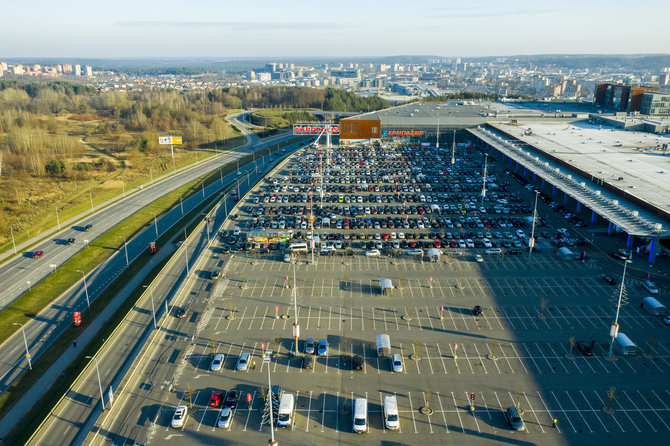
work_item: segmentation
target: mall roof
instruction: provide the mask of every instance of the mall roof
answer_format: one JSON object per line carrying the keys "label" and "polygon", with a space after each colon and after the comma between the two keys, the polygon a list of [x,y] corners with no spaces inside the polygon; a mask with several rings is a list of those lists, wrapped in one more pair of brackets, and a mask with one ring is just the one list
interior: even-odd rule
{"label": "mall roof", "polygon": [[[537,174],[554,184],[630,234],[652,236],[657,235],[670,236],[670,225],[667,220],[655,214],[670,212],[670,158],[661,149],[664,144],[670,144],[670,137],[638,132],[630,132],[590,125],[585,121],[569,123],[550,123],[524,122],[517,125],[507,124],[490,124],[489,131],[483,127],[469,130],[475,135],[495,146],[512,158],[529,167]],[[621,197],[632,197],[659,211],[657,213],[647,210],[629,200]],[[596,182],[604,182],[619,193],[600,186]],[[560,162],[571,166],[572,171]]]}

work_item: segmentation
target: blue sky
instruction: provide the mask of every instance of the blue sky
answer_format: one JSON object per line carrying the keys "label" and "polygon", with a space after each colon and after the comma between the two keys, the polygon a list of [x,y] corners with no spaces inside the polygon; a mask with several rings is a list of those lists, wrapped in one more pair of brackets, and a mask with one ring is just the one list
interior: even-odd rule
{"label": "blue sky", "polygon": [[347,57],[384,56],[406,54],[468,57],[525,54],[576,53],[670,53],[670,34],[667,23],[670,12],[670,2],[661,0],[638,0],[634,2],[615,0],[564,0],[560,1],[494,0],[404,0],[369,1],[336,0],[332,2],[289,0],[187,0],[118,0],[103,3],[89,0],[33,1],[0,0],[2,31],[0,39],[0,57]]}

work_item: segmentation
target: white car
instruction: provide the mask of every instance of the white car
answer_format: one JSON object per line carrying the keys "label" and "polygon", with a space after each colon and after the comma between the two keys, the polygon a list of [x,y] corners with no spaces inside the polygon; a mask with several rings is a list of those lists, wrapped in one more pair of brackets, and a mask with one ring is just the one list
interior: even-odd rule
{"label": "white car", "polygon": [[516,236],[521,239],[525,238],[525,234],[524,231],[519,229],[519,230],[516,231]]}
{"label": "white car", "polygon": [[484,238],[483,240],[482,238],[482,242],[485,248],[492,248],[492,244],[490,240],[488,238]]}
{"label": "white car", "polygon": [[476,262],[481,263],[484,261],[483,257],[481,255],[477,254],[474,257]]}
{"label": "white car", "polygon": [[377,249],[372,249],[365,252],[365,256],[380,256],[381,254],[379,250]]}
{"label": "white car", "polygon": [[498,255],[502,254],[502,252],[501,248],[490,248],[485,251],[487,255]]}
{"label": "white car", "polygon": [[217,427],[222,428],[228,428],[231,426],[234,412],[228,407],[224,407],[220,412],[217,421]]}
{"label": "white car", "polygon": [[475,247],[474,243],[472,239],[466,239],[465,242],[467,247],[469,248],[473,248]]}
{"label": "white car", "polygon": [[398,239],[405,239],[405,235],[404,232],[399,232],[397,235]]}
{"label": "white car", "polygon": [[181,405],[177,407],[175,412],[171,421],[171,427],[175,428],[179,428],[184,426],[186,420],[188,415],[188,407],[185,405]]}
{"label": "white car", "polygon": [[236,366],[236,370],[239,371],[247,371],[249,366],[249,354],[247,353],[241,353],[238,359]]}
{"label": "white car", "polygon": [[642,283],[643,288],[649,293],[652,294],[658,294],[659,292],[658,288],[656,287],[654,283],[648,280],[647,280]]}
{"label": "white car", "polygon": [[460,239],[457,242],[459,248],[463,249],[467,247],[466,242],[464,240]]}
{"label": "white car", "polygon": [[220,371],[222,368],[224,361],[224,354],[220,353],[219,353],[214,356],[210,366],[210,371]]}
{"label": "white car", "polygon": [[403,371],[403,367],[402,360],[400,354],[396,354],[398,353],[392,355],[391,360],[392,365],[392,369],[394,373],[399,373]]}
{"label": "white car", "polygon": [[423,254],[424,251],[421,249],[412,249],[407,252],[408,255],[417,256],[419,256]]}

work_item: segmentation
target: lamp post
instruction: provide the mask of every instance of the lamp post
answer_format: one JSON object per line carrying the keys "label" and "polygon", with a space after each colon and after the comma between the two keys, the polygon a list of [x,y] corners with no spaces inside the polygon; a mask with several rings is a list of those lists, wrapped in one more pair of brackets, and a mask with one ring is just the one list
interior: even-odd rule
{"label": "lamp post", "polygon": [[453,133],[452,150],[452,156],[451,161],[452,167],[455,163],[455,150],[456,146],[455,139],[455,135],[456,131],[454,129]]}
{"label": "lamp post", "polygon": [[148,288],[150,292],[151,301],[152,305],[152,312],[154,328],[155,329],[157,328],[155,312],[155,309],[153,297],[153,289],[148,285],[143,285],[143,288]]}
{"label": "lamp post", "polygon": [[274,437],[274,426],[273,411],[272,390],[271,381],[270,366],[272,351],[270,350],[265,350],[265,345],[263,342],[260,347],[263,351],[263,363],[267,364],[268,376],[268,395],[270,403],[269,411],[270,413],[270,423],[271,437],[269,445],[272,446],[277,444]]}
{"label": "lamp post", "polygon": [[158,235],[157,220],[155,212],[152,212],[154,219],[154,223],[156,236],[158,239],[159,233]]}
{"label": "lamp post", "polygon": [[94,359],[96,364],[96,370],[98,379],[100,395],[101,395],[101,406],[103,413],[105,409],[104,396],[102,389],[99,371],[99,364],[97,358],[93,356],[85,356],[86,359]]}
{"label": "lamp post", "polygon": [[60,231],[61,229],[59,217],[58,207],[56,204],[56,210],[57,222],[58,230]]}
{"label": "lamp post", "polygon": [[618,319],[620,310],[624,284],[627,264],[632,262],[632,260],[626,260],[624,263],[624,267],[620,289],[618,298],[617,309],[614,323],[611,326],[610,332],[611,340],[609,348],[608,357],[612,358],[613,348],[613,344],[617,334],[618,334]]}
{"label": "lamp post", "polygon": [[484,199],[486,192],[486,186],[487,170],[488,154],[485,154],[485,165],[483,179],[482,199],[482,208],[484,204]]}
{"label": "lamp post", "polygon": [[532,250],[534,246],[535,241],[534,238],[534,233],[537,215],[537,205],[539,193],[539,191],[535,191],[535,201],[533,215],[532,227],[531,236],[529,242],[529,248],[528,261],[532,260],[531,259]]}
{"label": "lamp post", "polygon": [[85,275],[83,271],[79,270],[76,271],[82,273],[82,277],[84,285],[86,299],[87,303],[87,306],[90,310],[90,304],[89,295],[87,289],[87,285]]}
{"label": "lamp post", "polygon": [[298,356],[299,352],[298,353],[298,348],[299,328],[297,312],[297,301],[296,278],[296,259],[294,258],[292,262],[294,275],[293,276],[293,298],[294,314],[294,318],[293,333],[295,341],[295,356]]}
{"label": "lamp post", "polygon": [[13,325],[19,325],[22,327],[22,331],[24,342],[24,343],[26,350],[26,358],[28,362],[30,370],[32,370],[31,357],[29,351],[25,334],[25,329],[23,324],[18,322],[14,322]]}
{"label": "lamp post", "polygon": [[125,236],[116,236],[124,239],[124,247],[126,263],[126,268],[128,268],[129,264],[128,254],[127,249],[127,241]]}
{"label": "lamp post", "polygon": [[12,236],[13,248],[14,253],[16,256],[17,252],[16,247],[15,240],[13,232],[13,226],[10,226],[11,236]]}

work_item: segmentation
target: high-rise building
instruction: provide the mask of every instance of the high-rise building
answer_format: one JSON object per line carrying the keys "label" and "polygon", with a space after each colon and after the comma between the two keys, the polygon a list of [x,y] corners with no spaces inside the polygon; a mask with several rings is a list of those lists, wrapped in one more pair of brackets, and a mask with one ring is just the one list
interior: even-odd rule
{"label": "high-rise building", "polygon": [[596,84],[594,95],[595,99],[595,103],[603,107],[610,107],[618,110],[632,112],[639,111],[642,104],[642,97],[644,93],[650,92],[658,89],[658,87],[648,86],[637,86],[621,84],[605,83]]}
{"label": "high-rise building", "polygon": [[670,93],[650,92],[645,92],[642,97],[640,112],[644,114],[661,115],[670,115]]}
{"label": "high-rise building", "polygon": [[74,75],[77,76],[81,76],[81,66],[79,64],[75,64],[74,67]]}
{"label": "high-rise building", "polygon": [[85,70],[86,76],[91,77],[93,76],[92,66],[87,66],[89,65],[85,66]]}

